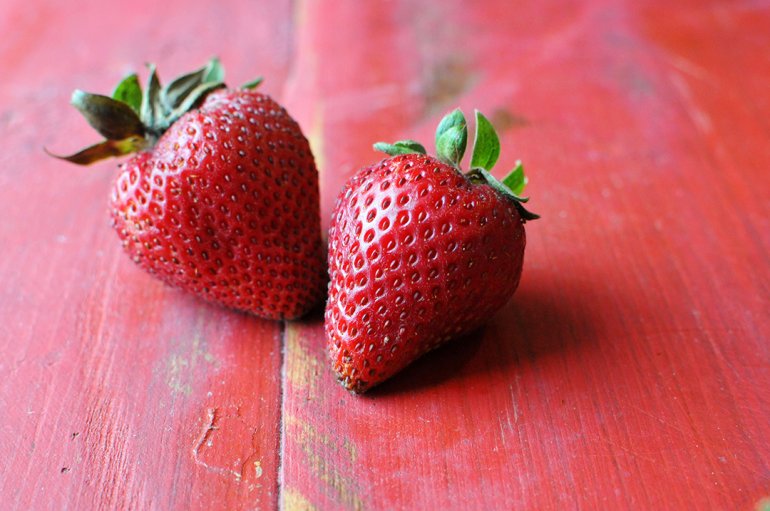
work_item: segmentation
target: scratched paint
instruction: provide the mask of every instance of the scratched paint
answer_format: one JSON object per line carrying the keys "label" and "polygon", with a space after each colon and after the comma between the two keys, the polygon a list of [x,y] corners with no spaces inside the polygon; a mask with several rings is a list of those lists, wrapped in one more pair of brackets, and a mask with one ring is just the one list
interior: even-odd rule
{"label": "scratched paint", "polygon": [[347,440],[336,437],[332,432],[326,433],[319,432],[315,426],[286,414],[283,419],[286,437],[290,442],[299,444],[306,458],[307,466],[314,476],[325,485],[326,491],[331,492],[333,501],[340,503],[345,509],[356,510],[364,510],[364,504],[359,493],[355,479],[347,475],[334,464],[328,462],[334,453],[346,453],[349,463],[355,464],[357,455],[355,447]]}
{"label": "scratched paint", "polygon": [[237,407],[223,410],[216,408],[208,409],[204,418],[202,431],[192,450],[192,456],[196,463],[207,470],[218,474],[234,477],[237,482],[244,480],[257,479],[262,476],[263,470],[260,460],[254,459],[259,456],[257,439],[258,429],[245,421]]}
{"label": "scratched paint", "polygon": [[317,354],[306,349],[300,339],[300,326],[293,324],[287,324],[285,334],[285,350],[287,355],[286,372],[287,383],[307,393],[309,399],[314,399],[318,397],[317,390],[319,379],[326,377],[330,374],[325,358],[316,356]]}
{"label": "scratched paint", "polygon": [[292,488],[285,488],[282,494],[281,508],[285,511],[316,511],[316,507],[312,505],[308,499],[296,490]]}
{"label": "scratched paint", "polygon": [[178,394],[191,395],[193,390],[193,385],[196,373],[196,369],[199,364],[206,364],[217,370],[221,364],[211,352],[207,351],[205,340],[197,332],[189,344],[185,343],[178,343],[180,352],[171,354],[165,368],[165,381],[172,393]]}

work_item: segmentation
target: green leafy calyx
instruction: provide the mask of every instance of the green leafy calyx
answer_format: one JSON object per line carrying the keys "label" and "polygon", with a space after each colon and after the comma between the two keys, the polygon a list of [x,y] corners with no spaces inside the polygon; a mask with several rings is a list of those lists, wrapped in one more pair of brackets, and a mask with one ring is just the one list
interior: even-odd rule
{"label": "green leafy calyx", "polygon": [[[105,140],[69,156],[54,156],[77,164],[86,165],[109,157],[120,156],[143,150],[152,146],[163,133],[184,114],[194,108],[213,90],[224,87],[224,70],[218,58],[213,58],[203,67],[172,80],[166,87],[162,87],[154,65],[148,65],[149,75],[144,92],[135,73],[122,79],[110,97],[76,90],[73,94],[71,102],[87,120],[105,139]],[[248,84],[243,88],[254,88],[260,80]]]}
{"label": "green leafy calyx", "polygon": [[455,109],[441,120],[436,130],[435,141],[437,155],[440,160],[448,164],[458,167],[465,153],[467,142],[467,124],[464,116],[460,109]]}
{"label": "green leafy calyx", "polygon": [[[521,217],[524,221],[537,219],[539,216],[527,210],[524,205],[530,198],[521,196],[527,183],[521,161],[517,161],[515,168],[500,181],[490,173],[499,157],[501,149],[499,137],[490,121],[481,112],[475,110],[476,129],[469,171],[465,175],[475,184],[487,184],[513,202]],[[468,135],[467,123],[465,117],[460,109],[456,109],[444,117],[438,125],[435,138],[436,154],[439,160],[454,167],[461,173],[461,162],[465,153]],[[374,144],[374,149],[392,156],[404,154],[426,154],[425,147],[412,140],[403,140],[392,144],[381,142]]]}
{"label": "green leafy calyx", "polygon": [[139,115],[142,101],[142,91],[137,74],[133,73],[124,78],[115,89],[112,95],[112,98],[119,102],[127,104],[137,115],[138,113]]}
{"label": "green leafy calyx", "polygon": [[249,90],[257,88],[264,80],[264,78],[260,76],[253,80],[248,82],[241,87],[244,89]]}
{"label": "green leafy calyx", "polygon": [[482,113],[476,110],[476,131],[473,151],[471,159],[471,168],[483,168],[490,171],[497,161],[500,153],[500,145],[499,138],[493,126]]}
{"label": "green leafy calyx", "polygon": [[401,141],[398,141],[392,144],[381,142],[375,143],[373,147],[375,150],[383,152],[391,156],[395,156],[401,154],[426,154],[426,149],[422,145],[415,141],[411,140],[405,140]]}

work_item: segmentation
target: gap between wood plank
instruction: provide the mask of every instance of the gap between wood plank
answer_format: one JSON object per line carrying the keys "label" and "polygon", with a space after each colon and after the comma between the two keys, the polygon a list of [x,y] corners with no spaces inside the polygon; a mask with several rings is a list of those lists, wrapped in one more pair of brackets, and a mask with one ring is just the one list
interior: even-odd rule
{"label": "gap between wood plank", "polygon": [[280,398],[280,407],[278,417],[278,429],[279,433],[278,452],[277,488],[276,497],[277,501],[274,508],[283,511],[284,474],[284,462],[285,430],[285,423],[284,418],[285,414],[286,394],[287,352],[286,354],[288,331],[289,327],[286,320],[281,321],[280,340],[281,367],[279,388]]}

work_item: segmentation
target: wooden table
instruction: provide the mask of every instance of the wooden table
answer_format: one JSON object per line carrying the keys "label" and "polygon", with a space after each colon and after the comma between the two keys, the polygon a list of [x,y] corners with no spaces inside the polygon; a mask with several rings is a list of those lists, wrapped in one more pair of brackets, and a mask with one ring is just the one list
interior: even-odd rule
{"label": "wooden table", "polygon": [[[765,510],[770,492],[770,374],[768,269],[770,240],[770,3],[763,0],[476,2],[337,1],[129,2],[3,0],[0,4],[0,135],[0,375],[0,508],[13,510],[166,509],[272,509],[299,510],[566,509]],[[485,111],[502,132],[501,172],[520,157],[529,171],[531,206],[543,219],[530,223],[523,281],[513,300],[480,332],[429,355],[370,395],[355,397],[336,384],[326,364],[320,311],[299,322],[269,322],[208,305],[153,280],[124,256],[105,212],[115,162],[80,169],[46,157],[42,145],[63,153],[94,140],[94,134],[66,102],[76,86],[107,93],[123,74],[153,60],[166,78],[200,64],[213,54],[221,56],[233,85],[264,74],[264,89],[286,105],[310,137],[321,172],[322,212],[326,228],[337,190],[359,166],[377,161],[371,142],[409,137],[430,142],[436,121],[454,106]]]}

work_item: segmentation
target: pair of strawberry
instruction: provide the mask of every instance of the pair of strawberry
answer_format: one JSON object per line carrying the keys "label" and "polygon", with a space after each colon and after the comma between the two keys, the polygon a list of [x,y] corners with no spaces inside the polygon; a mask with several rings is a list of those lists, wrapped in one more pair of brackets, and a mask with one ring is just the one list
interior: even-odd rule
{"label": "pair of strawberry", "polygon": [[[254,90],[259,80],[238,89],[226,89],[221,64],[215,59],[197,71],[181,76],[163,88],[153,67],[144,92],[134,74],[121,81],[111,97],[75,91],[71,102],[106,140],[63,159],[84,165],[109,157],[137,153],[122,165],[111,196],[111,220],[128,254],[142,267],[168,283],[214,302],[270,319],[290,319],[302,316],[323,299],[327,270],[320,231],[318,176],[311,150],[297,123],[271,98]],[[458,109],[443,118],[436,132],[437,159],[427,155],[422,145],[410,140],[374,146],[391,157],[363,169],[350,179],[338,198],[329,235],[328,258],[329,283],[325,325],[332,367],[345,387],[359,393],[390,377],[416,358],[444,342],[479,326],[508,300],[517,287],[521,273],[525,240],[524,222],[538,217],[524,209],[520,195],[526,182],[520,163],[501,183],[489,173],[500,153],[499,139],[487,119],[476,111],[476,135],[469,173],[459,169],[467,144],[468,131],[463,114]]]}

